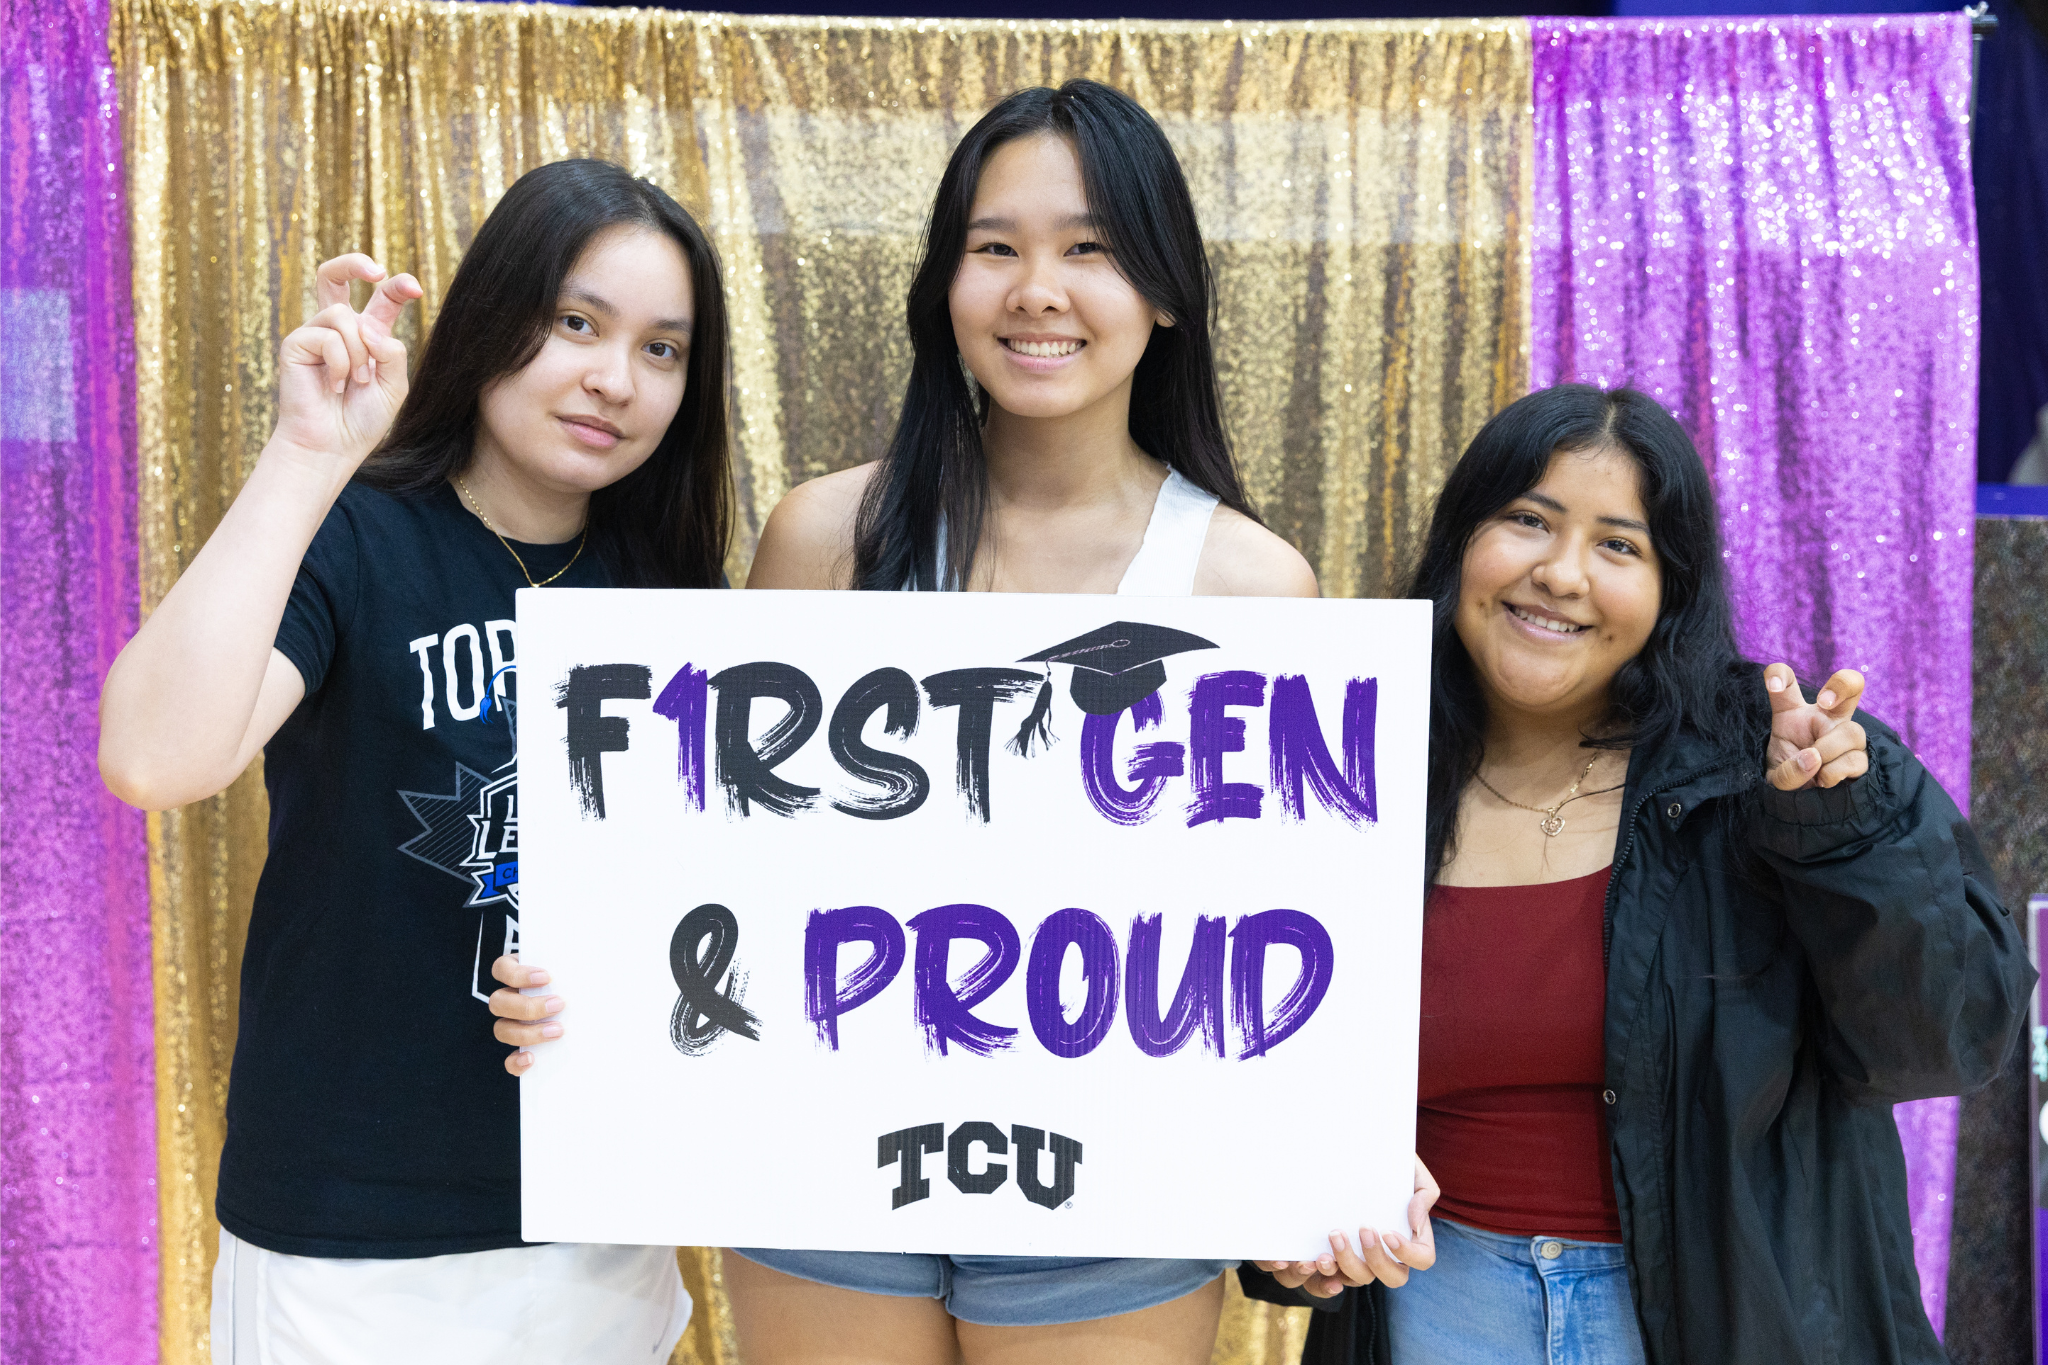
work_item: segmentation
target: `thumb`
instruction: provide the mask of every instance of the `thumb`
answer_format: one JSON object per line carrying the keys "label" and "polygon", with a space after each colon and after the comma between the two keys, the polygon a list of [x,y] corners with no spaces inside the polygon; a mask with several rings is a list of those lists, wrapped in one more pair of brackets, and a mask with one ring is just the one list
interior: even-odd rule
{"label": "thumb", "polygon": [[367,319],[358,332],[374,360],[376,386],[395,399],[402,399],[409,389],[408,354],[406,345],[383,328],[370,325]]}
{"label": "thumb", "polygon": [[395,385],[403,387],[407,378],[407,348],[403,342],[387,334],[376,334],[366,327],[360,333],[365,346],[376,363],[376,371],[379,381],[387,386]]}
{"label": "thumb", "polygon": [[1411,1235],[1417,1237],[1422,1236],[1430,1221],[1430,1212],[1435,1200],[1434,1192],[1418,1191],[1411,1199],[1407,1210],[1408,1218],[1408,1229]]}
{"label": "thumb", "polygon": [[1775,662],[1764,670],[1764,679],[1773,716],[1797,709],[1805,705],[1805,698],[1798,686],[1795,674],[1789,665]]}
{"label": "thumb", "polygon": [[1854,716],[1864,690],[1865,680],[1859,671],[1845,668],[1834,673],[1823,687],[1816,702],[1837,721],[1846,720]]}
{"label": "thumb", "polygon": [[1782,791],[1793,791],[1805,786],[1821,766],[1819,754],[1814,748],[1803,748],[1773,768],[1769,774],[1769,780],[1773,786]]}
{"label": "thumb", "polygon": [[406,306],[423,295],[423,289],[411,274],[400,274],[384,281],[374,292],[360,316],[360,331],[367,343],[372,337],[388,338],[394,325]]}

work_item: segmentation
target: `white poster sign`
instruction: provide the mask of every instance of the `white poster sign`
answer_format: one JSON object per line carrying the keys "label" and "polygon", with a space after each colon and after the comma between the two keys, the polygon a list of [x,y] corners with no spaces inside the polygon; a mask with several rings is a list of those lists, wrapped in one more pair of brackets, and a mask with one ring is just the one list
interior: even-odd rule
{"label": "white poster sign", "polygon": [[956,594],[548,590],[519,593],[521,928],[525,959],[546,966],[567,1001],[564,1036],[521,1083],[524,1234],[528,1239],[993,1254],[1231,1258],[1315,1255],[1332,1227],[1402,1228],[1412,1185],[1430,615],[1418,602]]}

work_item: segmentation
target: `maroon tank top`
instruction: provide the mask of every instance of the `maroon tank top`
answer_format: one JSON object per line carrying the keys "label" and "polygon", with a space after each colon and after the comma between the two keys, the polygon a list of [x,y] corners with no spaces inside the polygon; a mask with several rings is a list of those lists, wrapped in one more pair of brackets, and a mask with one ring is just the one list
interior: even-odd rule
{"label": "maroon tank top", "polygon": [[1589,1241],[1622,1240],[1612,1183],[1605,1109],[1603,915],[1610,868],[1570,881],[1511,887],[1434,887],[1427,898],[1422,959],[1417,1150],[1443,1190],[1435,1212],[1481,1229],[1516,1235],[1558,1234]]}

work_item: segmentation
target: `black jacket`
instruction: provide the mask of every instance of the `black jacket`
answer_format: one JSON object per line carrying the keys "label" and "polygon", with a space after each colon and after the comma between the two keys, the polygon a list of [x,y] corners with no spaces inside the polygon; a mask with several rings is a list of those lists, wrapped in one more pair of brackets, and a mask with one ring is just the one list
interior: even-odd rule
{"label": "black jacket", "polygon": [[[1841,787],[1782,793],[1760,780],[1761,755],[1739,740],[1691,734],[1631,757],[1607,909],[1606,1070],[1614,1180],[1634,1301],[1650,1365],[1888,1365],[1946,1360],[1923,1311],[1912,1253],[1903,1158],[1892,1103],[1971,1090],[1993,1078],[2016,1038],[2033,979],[2021,931],[2000,903],[1974,834],[1946,794],[1890,730],[1864,716],[1871,770]],[[1378,1285],[1318,1303],[1304,1360],[1312,1365],[1388,1364]],[[1240,1274],[1248,1294],[1282,1303],[1312,1303],[1246,1265]]]}

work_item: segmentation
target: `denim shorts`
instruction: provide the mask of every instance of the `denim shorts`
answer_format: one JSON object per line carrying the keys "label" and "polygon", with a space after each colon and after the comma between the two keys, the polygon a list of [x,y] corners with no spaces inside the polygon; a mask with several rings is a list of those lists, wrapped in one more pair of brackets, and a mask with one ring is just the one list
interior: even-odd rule
{"label": "denim shorts", "polygon": [[983,1326],[1047,1326],[1111,1317],[1171,1302],[1201,1288],[1238,1262],[1213,1260],[975,1256],[734,1248],[744,1258],[779,1272],[839,1288],[888,1296],[938,1299],[955,1319]]}
{"label": "denim shorts", "polygon": [[1621,1244],[1577,1242],[1565,1237],[1515,1236],[1477,1229],[1440,1218],[1435,1221],[1437,1259],[1433,1269],[1411,1275],[1406,1285],[1385,1294],[1393,1356],[1402,1365],[1642,1365],[1645,1360]]}

